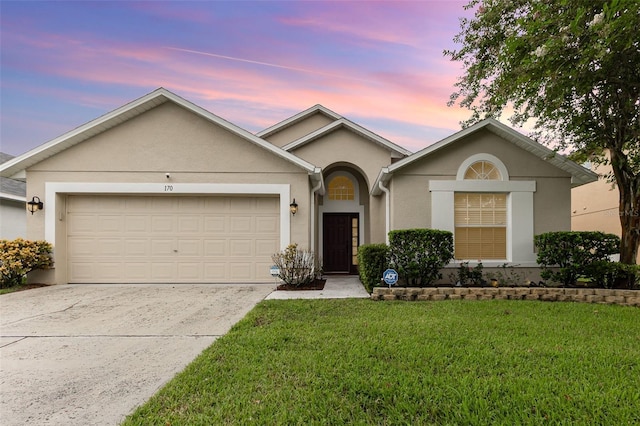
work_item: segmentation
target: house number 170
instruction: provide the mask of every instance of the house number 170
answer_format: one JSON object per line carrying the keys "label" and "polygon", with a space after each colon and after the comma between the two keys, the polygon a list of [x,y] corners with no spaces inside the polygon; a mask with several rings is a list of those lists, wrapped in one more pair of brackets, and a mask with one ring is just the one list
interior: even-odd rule
{"label": "house number 170", "polygon": [[164,186],[164,190],[165,192],[169,192],[173,191],[173,185],[166,185]]}

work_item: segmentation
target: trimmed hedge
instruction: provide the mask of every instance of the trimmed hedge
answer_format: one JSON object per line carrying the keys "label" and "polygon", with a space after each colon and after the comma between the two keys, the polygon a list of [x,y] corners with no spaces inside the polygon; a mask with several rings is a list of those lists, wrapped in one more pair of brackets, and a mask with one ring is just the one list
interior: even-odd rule
{"label": "trimmed hedge", "polygon": [[[619,253],[620,243],[620,238],[613,234],[606,234],[601,232],[584,231],[550,232],[534,236],[534,242],[538,251],[537,260],[542,269],[541,275],[543,279],[558,282],[565,286],[573,286],[579,277],[594,274],[598,275],[597,279],[603,279],[609,271],[603,264],[610,262],[609,257],[614,254]],[[559,271],[554,271],[549,267],[558,267]]]}
{"label": "trimmed hedge", "polygon": [[379,285],[384,271],[388,268],[388,259],[389,247],[385,244],[367,244],[359,247],[358,252],[359,275],[361,281],[369,293],[371,293],[374,286]]}
{"label": "trimmed hedge", "polygon": [[439,270],[452,260],[454,255],[453,234],[448,231],[429,229],[408,229],[404,230],[397,230],[389,232],[389,241],[390,249],[389,258],[390,264],[398,273],[401,281],[405,282],[407,286],[428,286],[438,279],[442,278]]}

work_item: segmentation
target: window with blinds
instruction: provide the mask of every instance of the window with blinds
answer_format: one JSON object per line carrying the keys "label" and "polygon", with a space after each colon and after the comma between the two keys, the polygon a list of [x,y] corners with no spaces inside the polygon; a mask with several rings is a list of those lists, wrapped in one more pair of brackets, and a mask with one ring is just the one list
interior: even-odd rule
{"label": "window with blinds", "polygon": [[337,176],[330,181],[328,185],[328,195],[330,200],[354,200],[355,195],[353,182],[346,176]]}
{"label": "window with blinds", "polygon": [[506,259],[507,194],[497,193],[456,193],[454,202],[455,226],[455,259],[478,259],[482,260],[497,259]]}

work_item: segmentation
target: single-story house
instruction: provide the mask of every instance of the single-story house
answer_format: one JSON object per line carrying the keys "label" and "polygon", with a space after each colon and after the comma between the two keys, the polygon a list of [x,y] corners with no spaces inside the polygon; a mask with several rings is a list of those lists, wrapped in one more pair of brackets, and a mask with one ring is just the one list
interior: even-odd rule
{"label": "single-story house", "polygon": [[[24,181],[16,180],[5,177],[0,177],[0,239],[12,240],[18,238],[26,238],[26,202],[25,198],[26,190],[26,184]],[[14,157],[8,154],[0,152],[0,164],[4,163],[14,158]]]}
{"label": "single-story house", "polygon": [[44,201],[43,210],[27,216],[28,239],[48,239],[55,247],[55,269],[43,273],[38,279],[54,283],[162,283],[273,282],[269,272],[272,254],[292,243],[320,254],[326,273],[356,273],[358,249],[361,244],[385,242],[389,230],[412,228],[435,228],[454,231],[456,259],[482,260],[486,267],[507,262],[524,266],[535,266],[533,234],[571,228],[570,188],[596,180],[596,175],[493,119],[481,121],[414,154],[409,151],[318,104],[254,135],[161,87],[148,94],[5,163],[0,168],[0,175],[27,180],[27,199],[35,195]]}

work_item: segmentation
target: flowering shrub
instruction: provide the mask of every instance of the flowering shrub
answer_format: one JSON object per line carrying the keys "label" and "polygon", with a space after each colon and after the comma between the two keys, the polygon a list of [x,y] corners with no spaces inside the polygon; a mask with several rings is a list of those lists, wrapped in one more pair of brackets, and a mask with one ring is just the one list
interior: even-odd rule
{"label": "flowering shrub", "polygon": [[15,240],[0,240],[0,288],[5,288],[21,284],[27,273],[37,269],[48,269],[53,266],[52,249],[51,244],[45,241],[30,241],[19,238]]}

